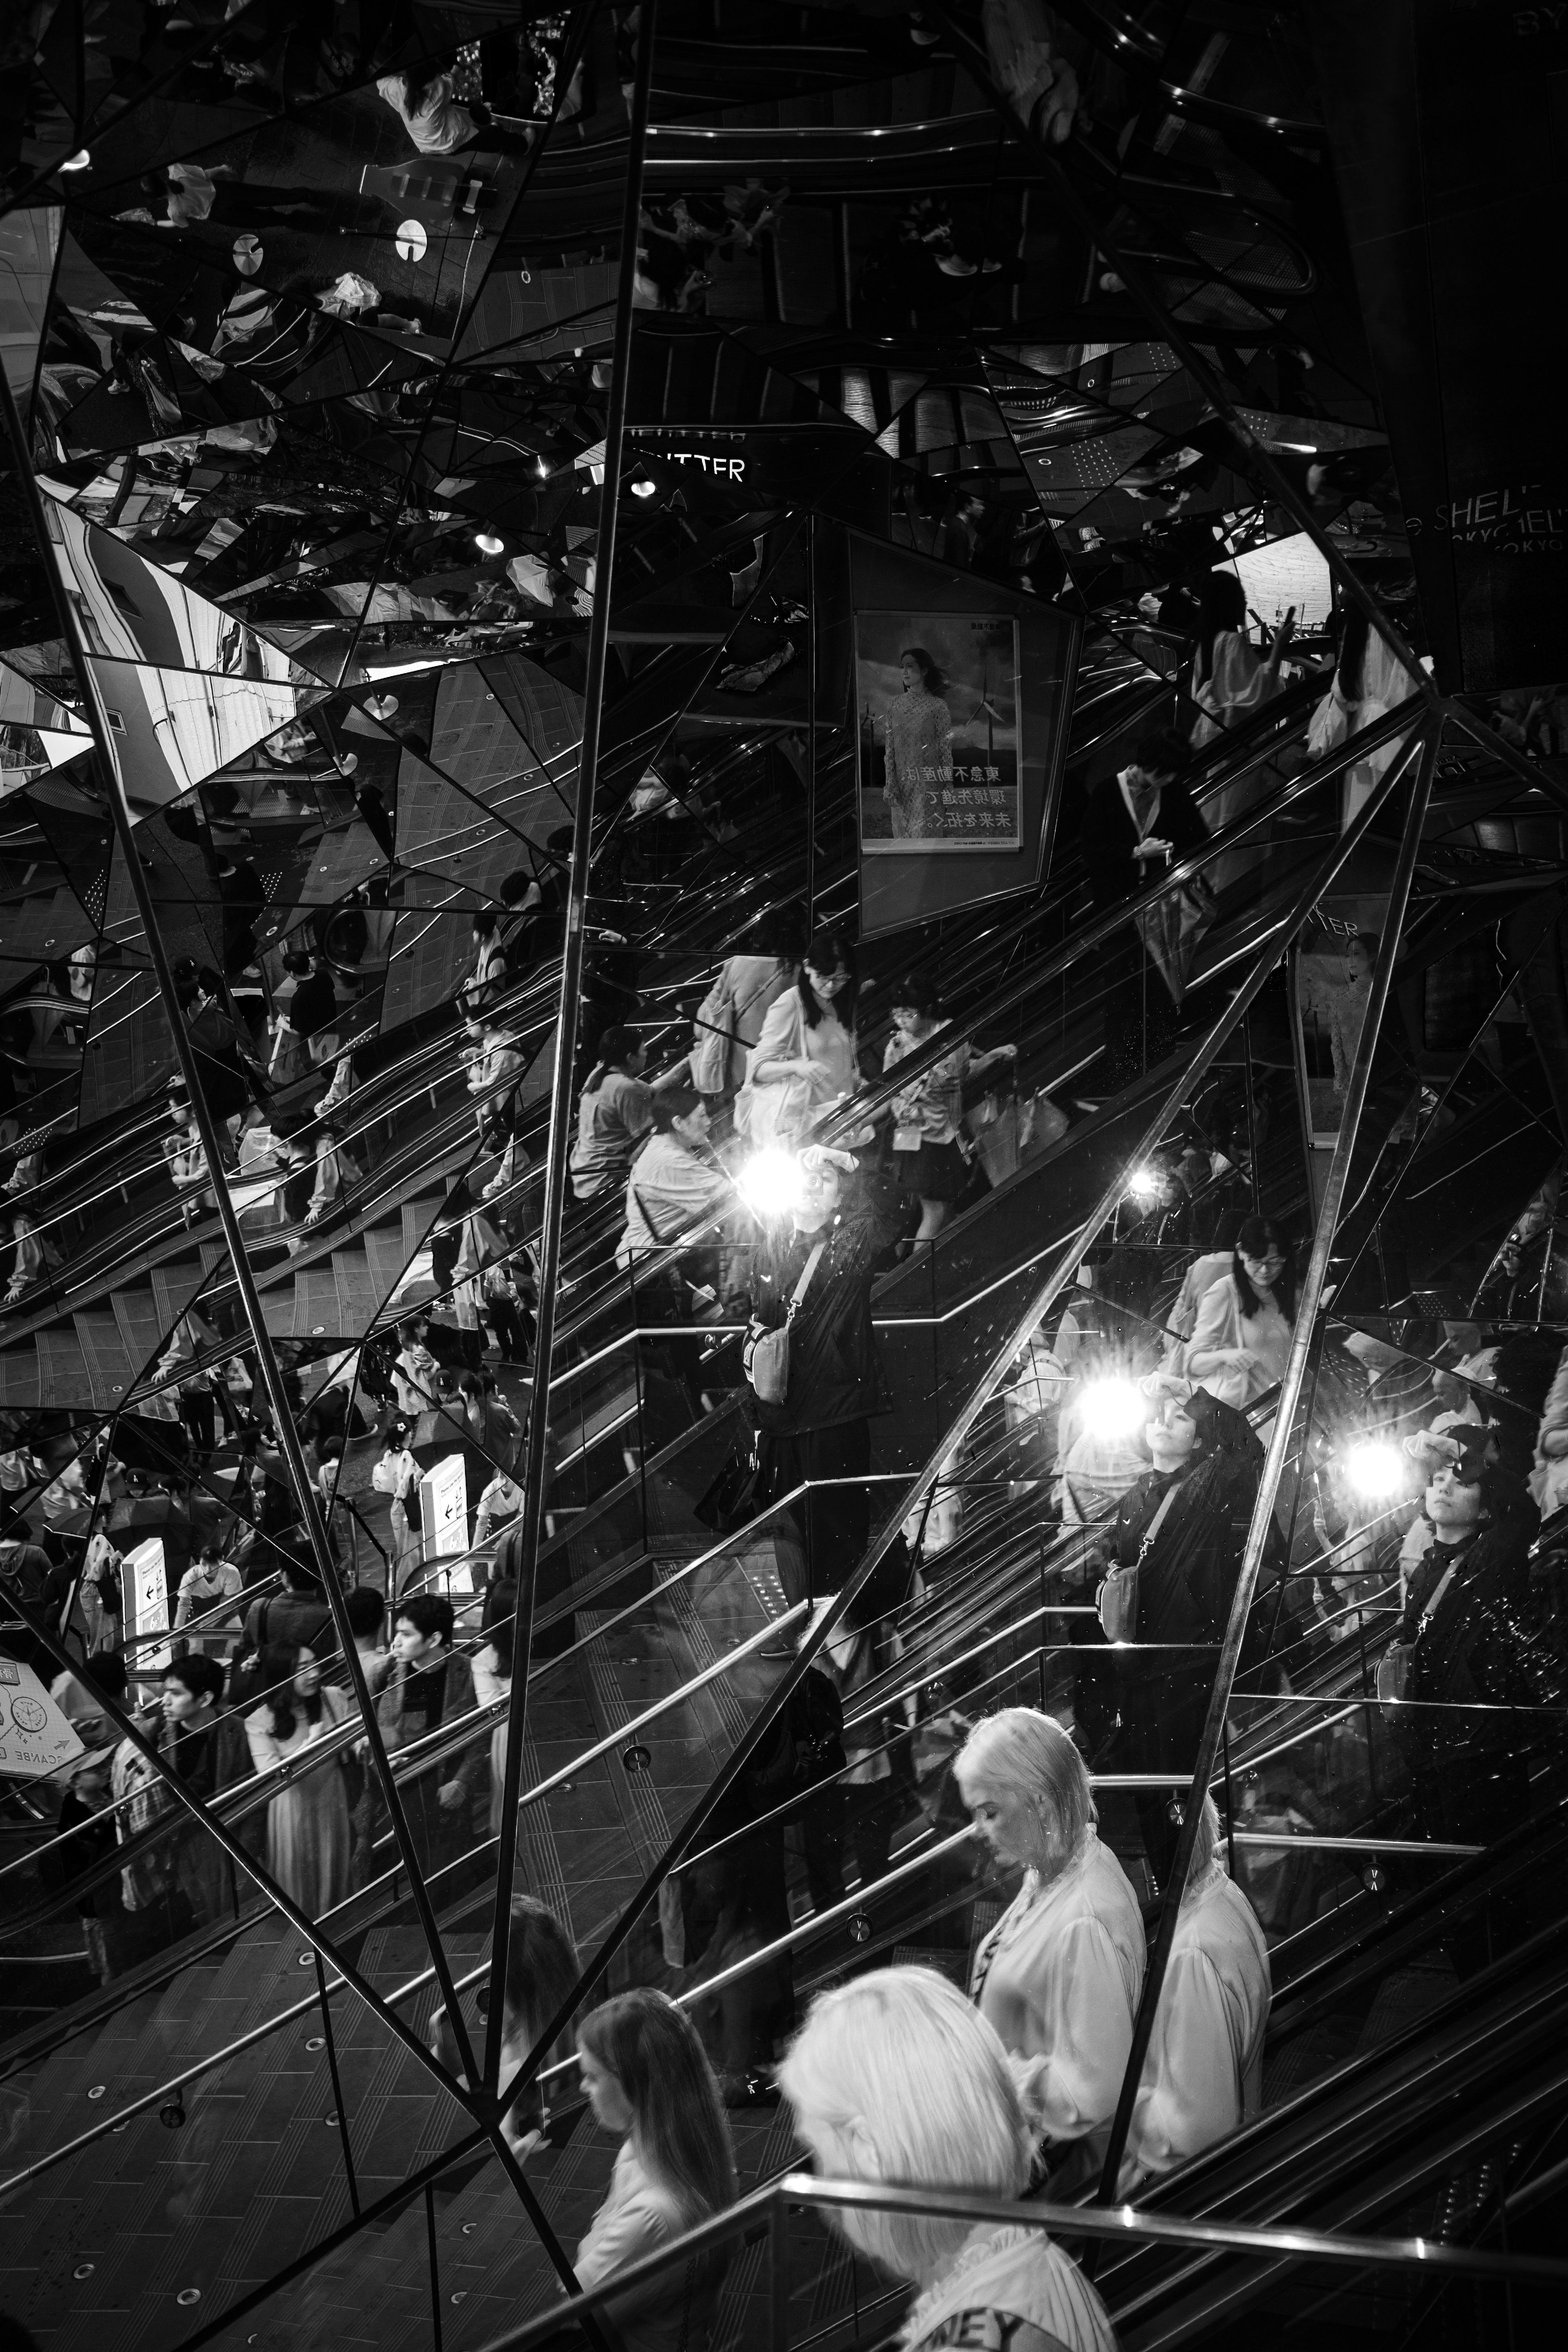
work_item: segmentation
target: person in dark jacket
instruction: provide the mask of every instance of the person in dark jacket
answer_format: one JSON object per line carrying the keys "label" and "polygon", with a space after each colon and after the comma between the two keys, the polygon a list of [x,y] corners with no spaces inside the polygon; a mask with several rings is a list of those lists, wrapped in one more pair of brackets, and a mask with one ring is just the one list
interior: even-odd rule
{"label": "person in dark jacket", "polygon": [[865,1552],[869,1528],[870,1420],[889,1403],[874,1342],[869,1298],[879,1261],[901,1226],[901,1206],[895,1187],[857,1171],[853,1155],[829,1146],[809,1146],[802,1156],[802,1197],[788,1231],[769,1238],[754,1272],[754,1308],[761,1323],[781,1325],[814,1251],[821,1249],[790,1326],[788,1388],[782,1402],[756,1402],[759,1433],[759,1503],[777,1499],[805,1479],[861,1482],[815,1487],[790,1506],[805,1548],[804,1591],[789,1547],[780,1549],[781,1573],[789,1602],[837,1591]]}
{"label": "person in dark jacket", "polygon": [[[1115,1651],[1121,1731],[1115,1769],[1135,1772],[1191,1773],[1195,1763],[1217,1650],[1227,1624],[1264,1462],[1263,1447],[1242,1414],[1183,1380],[1157,1374],[1150,1379],[1160,1405],[1145,1433],[1154,1465],[1127,1492],[1097,1550],[1098,1569],[1138,1567],[1135,1636],[1132,1645]],[[1163,1886],[1180,1834],[1167,1790],[1138,1790],[1134,1799],[1151,1869]]]}
{"label": "person in dark jacket", "polygon": [[[1529,1816],[1531,1801],[1531,1757],[1556,1737],[1565,1694],[1562,1657],[1537,1627],[1531,1604],[1528,1557],[1540,1518],[1526,1489],[1507,1472],[1491,1428],[1456,1422],[1410,1436],[1405,1450],[1429,1472],[1421,1517],[1411,1537],[1429,1528],[1432,1541],[1406,1572],[1395,1653],[1405,1660],[1405,1705],[1388,1711],[1411,1773],[1417,1832],[1433,1841],[1484,1846]],[[1493,1892],[1483,1909],[1458,1916],[1449,1942],[1458,1976],[1474,1974],[1528,1931],[1528,1906],[1521,1891]]]}
{"label": "person in dark jacket", "polygon": [[[1207,828],[1181,776],[1191,761],[1190,747],[1177,731],[1166,728],[1139,737],[1129,766],[1094,789],[1078,838],[1097,913],[1132,900],[1149,888],[1172,860],[1184,857],[1207,839]],[[1108,957],[1102,978],[1113,983],[1106,1001],[1106,1046],[1113,1082],[1122,1085],[1169,1052],[1177,1030],[1176,1012],[1163,977],[1134,932],[1123,955]]]}

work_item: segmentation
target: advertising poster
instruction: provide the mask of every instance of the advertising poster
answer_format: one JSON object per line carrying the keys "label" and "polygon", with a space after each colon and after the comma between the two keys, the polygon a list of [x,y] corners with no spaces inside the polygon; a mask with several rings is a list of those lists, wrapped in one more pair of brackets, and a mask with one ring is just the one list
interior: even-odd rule
{"label": "advertising poster", "polygon": [[1018,850],[1023,838],[1019,716],[1019,646],[1017,621],[1008,613],[862,610],[856,614],[855,662],[862,853],[868,857]]}
{"label": "advertising poster", "polygon": [[[426,1565],[431,1565],[445,1558],[464,1552],[468,1547],[467,1475],[464,1455],[456,1452],[430,1465],[425,1472],[419,1492]],[[470,1589],[450,1581],[447,1589]]]}
{"label": "advertising poster", "polygon": [[33,1668],[0,1655],[0,1778],[38,1779],[46,1776],[86,1752],[84,1744]]}
{"label": "advertising poster", "polygon": [[[123,1556],[121,1572],[125,1611],[125,1631],[127,1639],[166,1632],[169,1627],[168,1582],[163,1538],[154,1536],[147,1538]],[[171,1663],[172,1648],[166,1641],[136,1653],[137,1674],[155,1673]]]}

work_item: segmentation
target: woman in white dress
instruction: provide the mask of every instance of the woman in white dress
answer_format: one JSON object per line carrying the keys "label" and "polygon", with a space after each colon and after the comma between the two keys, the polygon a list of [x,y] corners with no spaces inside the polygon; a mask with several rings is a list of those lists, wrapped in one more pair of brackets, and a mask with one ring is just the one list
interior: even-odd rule
{"label": "woman in white dress", "polygon": [[[342,1757],[335,1753],[303,1769],[272,1799],[268,1810],[266,1865],[272,1877],[304,1912],[317,1919],[346,1898],[350,1889],[353,1837]],[[347,1719],[352,1708],[342,1691],[322,1684],[320,1666],[310,1648],[269,1642],[258,1653],[258,1679],[268,1697],[244,1719],[254,1769],[262,1773],[301,1756]]]}
{"label": "woman in white dress", "polygon": [[829,930],[817,933],[807,950],[800,978],[770,1007],[757,1042],[748,1056],[745,1079],[736,1103],[734,1128],[754,1147],[805,1143],[818,1116],[856,1090],[859,1083],[853,1013],[858,985],[856,949],[843,932]]}
{"label": "woman in white dress", "polygon": [[[614,1998],[588,2014],[578,2032],[582,2080],[595,2118],[606,2129],[624,2134],[607,2195],[578,2248],[574,2266],[583,2289],[592,2289],[734,2202],[736,2176],[730,2130],[715,2078],[693,2024],[664,1994],[641,1987]],[[722,2252],[692,2259],[609,2305],[608,2314],[626,2352],[702,2352],[710,2331],[724,2258]]]}
{"label": "woman in white dress", "polygon": [[[1007,2054],[995,2032],[952,1984],[931,1969],[901,1967],[873,1971],[818,1998],[777,2075],[820,2176],[1012,2200],[1019,2199],[1030,2174],[1032,2135]],[[1041,2228],[850,2209],[836,2215],[836,2226],[851,2245],[921,2290],[900,2333],[903,2352],[957,2346],[984,2352],[1112,2352],[1116,2340],[1102,2304],[1074,2263]]]}
{"label": "woman in white dress", "polygon": [[980,1721],[954,1762],[958,1787],[982,1836],[1000,1862],[1025,1869],[1023,1888],[976,1953],[970,1994],[1016,2063],[1020,2089],[1041,2130],[1053,2194],[1065,2194],[1092,2179],[1103,2157],[1126,2064],[1145,1964],[1145,1935],[1137,1898],[1117,1859],[1099,1841],[1089,1774],[1069,1736],[1050,1716],[1016,1706]]}

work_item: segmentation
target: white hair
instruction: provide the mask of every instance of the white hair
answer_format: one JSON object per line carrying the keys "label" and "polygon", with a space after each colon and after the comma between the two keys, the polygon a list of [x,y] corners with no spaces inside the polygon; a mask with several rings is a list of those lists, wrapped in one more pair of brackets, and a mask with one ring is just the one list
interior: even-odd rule
{"label": "white hair", "polygon": [[1051,1716],[1032,1708],[1018,1706],[1001,1709],[976,1724],[954,1762],[954,1773],[965,1802],[973,1802],[971,1792],[976,1782],[1013,1792],[1038,1814],[1042,1823],[1043,1865],[1047,1871],[1061,1866],[1073,1853],[1098,1816],[1088,1770],[1070,1736]]}
{"label": "white hair", "polygon": [[[1004,2047],[996,2032],[951,1981],[931,1969],[909,1966],[875,1970],[818,1998],[776,2074],[805,2138],[833,2137],[840,2178],[1014,2200],[1021,2193],[1029,2173],[1033,2143]],[[901,2277],[926,2282],[950,2261],[973,2228],[966,2220],[852,2210],[835,2219],[849,2242]]]}

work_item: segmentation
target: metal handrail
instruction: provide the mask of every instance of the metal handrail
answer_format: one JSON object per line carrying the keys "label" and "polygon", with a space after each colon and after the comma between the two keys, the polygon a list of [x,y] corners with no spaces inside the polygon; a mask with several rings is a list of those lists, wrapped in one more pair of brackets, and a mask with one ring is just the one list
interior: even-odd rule
{"label": "metal handrail", "polygon": [[[481,2352],[530,2352],[573,2321],[607,2308],[621,2297],[708,2250],[767,2225],[775,2263],[787,2249],[786,2216],[791,2206],[832,2212],[877,2212],[961,2220],[975,2227],[1016,2227],[1077,2237],[1184,2246],[1254,2257],[1266,2254],[1334,2264],[1513,2284],[1530,2278],[1568,2289],[1568,2263],[1547,2255],[1491,2253],[1424,2238],[1379,2238],[1276,2225],[1268,2227],[1172,2216],[1127,2204],[1094,2208],[1031,2200],[1024,2201],[856,2181],[828,2180],[794,2172],[745,2198],[589,2292],[567,2298],[524,2324],[489,2339]],[[775,2278],[770,2352],[787,2352],[787,2327],[781,2284]]]}

